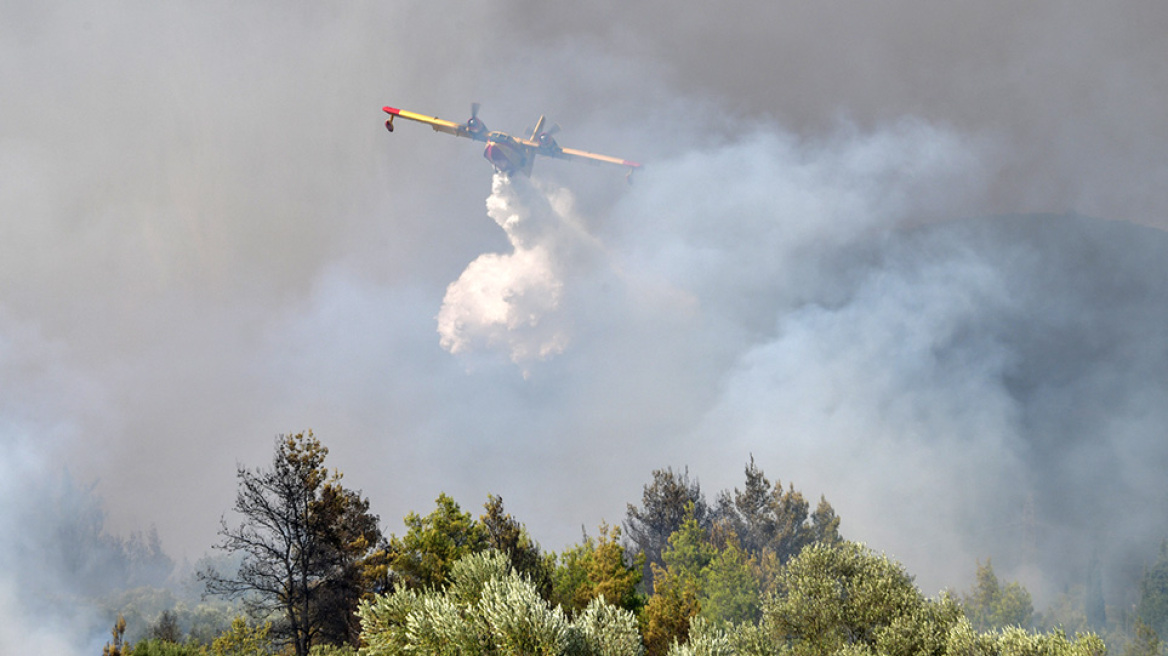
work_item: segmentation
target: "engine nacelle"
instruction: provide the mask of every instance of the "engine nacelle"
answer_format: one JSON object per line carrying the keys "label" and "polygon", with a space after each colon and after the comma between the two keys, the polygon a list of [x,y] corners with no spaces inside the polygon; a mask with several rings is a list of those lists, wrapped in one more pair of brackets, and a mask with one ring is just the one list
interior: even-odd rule
{"label": "engine nacelle", "polygon": [[484,123],[474,115],[468,119],[465,125],[468,132],[473,135],[479,136],[487,134],[489,131]]}

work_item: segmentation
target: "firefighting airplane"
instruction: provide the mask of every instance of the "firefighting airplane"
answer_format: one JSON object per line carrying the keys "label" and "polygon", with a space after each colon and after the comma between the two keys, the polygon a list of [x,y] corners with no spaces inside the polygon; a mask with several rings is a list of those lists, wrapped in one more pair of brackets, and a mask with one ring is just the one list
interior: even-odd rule
{"label": "firefighting airplane", "polygon": [[387,106],[382,109],[390,116],[384,125],[391,133],[394,129],[394,119],[398,117],[431,125],[434,130],[487,143],[483,156],[501,173],[510,174],[517,171],[530,176],[536,155],[541,155],[568,160],[595,162],[627,167],[630,180],[633,171],[641,167],[640,163],[559,146],[553,137],[559,130],[559,125],[553,125],[545,130],[545,117],[541,116],[528,138],[521,138],[497,131],[490,131],[478,117],[479,103],[472,103],[470,117],[463,125],[449,121]]}

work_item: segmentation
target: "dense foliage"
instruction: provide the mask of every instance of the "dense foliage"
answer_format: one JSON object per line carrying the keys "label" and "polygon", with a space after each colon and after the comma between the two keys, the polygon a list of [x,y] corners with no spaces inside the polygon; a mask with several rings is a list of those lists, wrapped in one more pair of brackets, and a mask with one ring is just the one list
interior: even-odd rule
{"label": "dense foliage", "polygon": [[[841,537],[835,510],[822,498],[814,509],[792,485],[772,484],[752,458],[746,466],[744,487],[721,492],[715,505],[707,503],[695,478],[669,469],[654,471],[639,506],[629,505],[624,527],[601,524],[597,533],[557,553],[545,553],[518,520],[506,512],[501,497],[489,496],[478,518],[442,493],[431,512],[407,514],[405,534],[383,537],[367,500],[340,485],[340,475],[323,467],[327,449],[308,432],[278,439],[271,470],[239,469],[238,526],[223,525],[221,548],[234,558],[202,569],[207,591],[242,598],[245,616],[223,619],[230,606],[192,606],[157,588],[138,588],[122,594],[114,604],[139,626],[136,639],[126,640],[127,620],[120,614],[104,653],[119,656],[257,656],[276,653],[303,656],[390,656],[401,654],[536,654],[644,656],[751,655],[1102,656],[1104,641],[1086,628],[1106,611],[1089,609],[1089,588],[1064,602],[1073,612],[1053,608],[1044,617],[1035,613],[1029,593],[1019,583],[999,581],[990,561],[978,562],[971,590],[926,598],[900,563]],[[1107,636],[1131,656],[1153,656],[1162,652],[1159,635],[1168,620],[1168,545],[1143,577],[1140,600],[1127,626],[1107,626]]]}
{"label": "dense foliage", "polygon": [[464,556],[451,568],[449,585],[444,589],[417,590],[403,587],[374,601],[363,603],[359,611],[364,629],[364,656],[386,656],[459,654],[540,655],[570,654],[582,656],[636,656],[642,653],[641,640],[634,613],[608,604],[602,596],[594,597],[573,619],[559,606],[553,606],[540,595],[531,580],[513,569],[508,556],[493,550]]}

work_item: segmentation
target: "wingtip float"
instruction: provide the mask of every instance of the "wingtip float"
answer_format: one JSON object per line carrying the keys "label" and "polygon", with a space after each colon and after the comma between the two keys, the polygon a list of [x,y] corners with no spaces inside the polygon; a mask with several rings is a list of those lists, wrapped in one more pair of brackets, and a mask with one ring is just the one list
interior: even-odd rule
{"label": "wingtip float", "polygon": [[383,111],[390,116],[385,122],[386,130],[394,132],[394,118],[401,118],[429,125],[436,131],[487,143],[483,155],[497,171],[508,175],[517,172],[530,175],[536,156],[541,155],[566,160],[615,165],[627,168],[630,182],[633,172],[643,167],[640,163],[632,161],[560,146],[553,137],[559,130],[559,125],[553,125],[545,129],[545,117],[541,116],[535,127],[526,138],[516,137],[506,133],[490,130],[478,117],[479,103],[472,103],[470,119],[463,123],[457,123],[434,116],[428,116],[389,106],[383,107]]}

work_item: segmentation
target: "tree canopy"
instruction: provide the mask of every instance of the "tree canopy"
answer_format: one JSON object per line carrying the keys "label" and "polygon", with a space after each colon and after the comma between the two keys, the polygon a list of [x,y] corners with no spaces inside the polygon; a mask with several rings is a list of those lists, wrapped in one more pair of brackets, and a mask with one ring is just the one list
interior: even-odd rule
{"label": "tree canopy", "polygon": [[987,560],[984,566],[979,562],[977,566],[975,586],[971,592],[961,597],[960,602],[965,613],[974,627],[980,630],[1000,629],[1008,627],[1030,627],[1033,622],[1033,607],[1030,594],[1021,584],[1014,582],[1002,585],[993,571],[991,560]]}
{"label": "tree canopy", "polygon": [[423,517],[411,511],[405,518],[406,534],[400,537],[393,536],[388,543],[388,562],[395,585],[414,589],[443,588],[454,562],[466,555],[487,549],[489,536],[484,526],[475,520],[469,512],[464,512],[452,497],[442,492],[436,500],[436,508],[428,515]]}
{"label": "tree canopy", "polygon": [[1140,596],[1137,608],[1137,612],[1139,619],[1159,636],[1168,636],[1168,540],[1161,543],[1158,559],[1145,572],[1140,583]]}
{"label": "tree canopy", "polygon": [[[748,655],[1102,656],[1104,644],[1095,634],[1038,633],[1030,627],[1035,617],[1029,594],[1019,584],[999,582],[990,562],[977,563],[977,581],[969,594],[925,597],[902,564],[841,537],[836,512],[822,497],[815,511],[795,487],[771,482],[752,458],[745,467],[745,485],[719,494],[716,508],[706,506],[697,483],[686,471],[656,470],[639,507],[629,506],[628,524],[640,538],[623,543],[621,528],[601,522],[598,533],[555,553],[544,553],[523,524],[505,510],[501,496],[489,495],[478,519],[443,492],[429,514],[408,513],[405,534],[384,539],[367,499],[341,485],[341,475],[324,467],[328,450],[308,432],[277,438],[270,468],[238,468],[237,526],[222,522],[220,549],[237,556],[238,571],[226,575],[207,567],[200,574],[210,592],[240,599],[249,614],[207,632],[185,611],[157,606],[148,589],[131,598],[151,602],[136,609],[137,644],[126,639],[126,620],[120,617],[105,652],[125,656],[191,656],[292,653],[302,656],[356,656],[409,654]],[[1118,642],[1132,656],[1158,653],[1161,644],[1153,625],[1159,618],[1167,548],[1146,573],[1133,629]],[[1082,602],[1076,606],[1084,631],[1091,608]],[[641,578],[647,568],[653,579],[651,587]]]}
{"label": "tree canopy", "polygon": [[222,520],[219,549],[243,556],[238,570],[235,574],[208,570],[201,574],[210,593],[242,598],[249,611],[260,617],[276,614],[279,619],[272,631],[291,643],[297,656],[307,656],[312,643],[356,641],[357,628],[353,616],[358,600],[369,590],[363,577],[364,560],[372,556],[381,538],[378,517],[369,513],[369,502],[340,485],[341,473],[330,473],[324,465],[328,451],[310,431],[277,437],[270,469],[237,468],[238,489],[234,509],[243,521],[234,527]]}
{"label": "tree canopy", "polygon": [[779,480],[773,486],[751,457],[745,468],[745,484],[743,490],[723,491],[719,497],[715,523],[717,532],[723,541],[734,541],[749,554],[760,555],[766,552],[772,553],[782,562],[797,554],[806,546],[816,543],[831,545],[839,542],[839,519],[826,499],[821,498],[814,513],[809,512],[810,506],[801,493],[791,484],[786,491]]}
{"label": "tree canopy", "polygon": [[645,580],[651,590],[653,577],[651,565],[663,566],[662,553],[667,546],[670,536],[681,526],[687,515],[692,516],[701,526],[708,527],[713,519],[697,479],[690,480],[688,469],[676,473],[671,467],[652,471],[652,482],[644,486],[641,505],[628,504],[624,526],[628,537],[638,551],[645,556]]}
{"label": "tree canopy", "polygon": [[359,610],[362,623],[365,656],[492,654],[502,656],[556,655],[589,656],[639,656],[643,651],[635,614],[606,603],[603,596],[596,597],[574,618],[542,598],[531,581],[514,570],[508,556],[492,549],[484,552],[466,554],[452,564],[446,589],[429,588],[421,590],[403,587],[391,593],[363,603]]}

